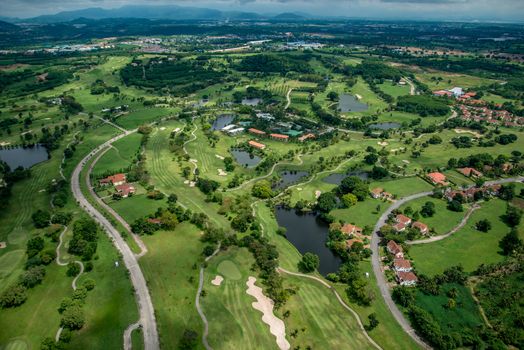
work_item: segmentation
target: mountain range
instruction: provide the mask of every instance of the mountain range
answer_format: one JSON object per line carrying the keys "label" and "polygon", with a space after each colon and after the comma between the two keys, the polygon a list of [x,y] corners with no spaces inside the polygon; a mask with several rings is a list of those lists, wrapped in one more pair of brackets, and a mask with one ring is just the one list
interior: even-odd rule
{"label": "mountain range", "polygon": [[310,18],[309,14],[287,12],[276,15],[264,15],[253,12],[231,11],[224,11],[207,8],[176,6],[178,5],[152,6],[147,6],[129,5],[114,9],[94,8],[89,8],[71,11],[65,11],[50,15],[43,15],[31,18],[22,19],[16,18],[0,17],[0,20],[11,23],[26,23],[43,24],[67,22],[80,18],[92,19],[95,20],[111,18],[141,18],[154,20],[157,19],[182,20],[245,20],[268,19],[292,21],[298,21]]}

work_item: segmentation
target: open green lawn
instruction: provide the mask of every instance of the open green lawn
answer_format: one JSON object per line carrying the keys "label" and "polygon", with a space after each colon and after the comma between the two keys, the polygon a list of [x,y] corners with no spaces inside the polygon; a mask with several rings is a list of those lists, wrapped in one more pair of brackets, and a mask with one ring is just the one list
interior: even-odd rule
{"label": "open green lawn", "polygon": [[161,118],[164,117],[170,116],[177,112],[177,109],[159,108],[143,108],[132,111],[117,118],[117,123],[123,127],[130,130],[136,128],[141,125],[149,123]]}
{"label": "open green lawn", "polygon": [[447,209],[447,201],[443,199],[436,199],[428,196],[413,200],[403,205],[400,210],[405,210],[408,206],[412,208],[413,212],[421,210],[423,205],[427,202],[432,202],[435,206],[435,214],[431,217],[423,217],[421,214],[418,220],[428,225],[429,229],[434,231],[437,235],[445,234],[458,225],[466,213],[467,207],[466,205],[463,212],[455,212]]}
{"label": "open green lawn", "polygon": [[371,182],[369,186],[370,190],[378,187],[383,189],[385,191],[391,193],[397,197],[401,198],[411,194],[427,191],[432,191],[433,186],[424,180],[417,176],[414,177],[402,178],[384,181],[375,181]]}
{"label": "open green lawn", "polygon": [[121,200],[111,202],[110,206],[121,215],[124,220],[130,224],[137,219],[153,213],[159,208],[167,208],[167,203],[166,199],[160,200],[149,199],[146,195],[135,195],[130,197],[121,199]]}
{"label": "open green lawn", "polygon": [[[467,272],[474,271],[481,263],[488,264],[500,261],[504,258],[499,252],[498,244],[501,238],[509,232],[509,228],[501,221],[500,216],[504,214],[506,209],[506,203],[498,199],[493,199],[480,205],[483,207],[473,213],[465,226],[460,230],[451,236],[443,240],[427,244],[410,246],[409,255],[414,259],[414,264],[418,272],[430,275],[441,273],[447,268],[455,265],[462,264]],[[474,228],[474,224],[481,219],[487,219],[492,223],[492,228],[489,232],[485,233],[478,231]]]}
{"label": "open green lawn", "polygon": [[[144,256],[139,261],[149,287],[156,315],[161,348],[176,349],[185,329],[190,329],[198,333],[200,338],[203,326],[194,304],[198,285],[199,271],[197,267],[201,259],[201,253],[204,245],[200,241],[200,231],[195,226],[188,223],[181,223],[172,231],[159,231],[152,235],[143,237],[144,242],[150,251]],[[196,343],[201,344],[200,340]]]}
{"label": "open green lawn", "polygon": [[112,148],[103,155],[98,161],[93,170],[93,175],[96,177],[108,173],[113,173],[127,169],[136,158],[139,151],[142,134],[135,133],[127,136],[113,143]]}
{"label": "open green lawn", "polygon": [[472,179],[465,176],[454,169],[444,171],[443,174],[446,175],[447,179],[453,183],[457,186],[467,186],[475,184],[475,183]]}
{"label": "open green lawn", "polygon": [[406,84],[407,85],[400,85],[390,81],[388,81],[383,83],[378,85],[378,86],[382,91],[391,96],[395,98],[399,97],[400,96],[409,95],[410,93],[410,86]]}
{"label": "open green lawn", "polygon": [[[427,85],[430,89],[434,90],[445,89],[450,89],[457,86],[459,87],[466,88],[475,87],[485,85],[489,85],[497,82],[497,80],[488,79],[470,75],[464,74],[459,74],[440,71],[430,71],[432,72],[419,73],[415,74],[416,78],[423,83]],[[442,77],[441,81],[437,80]]]}

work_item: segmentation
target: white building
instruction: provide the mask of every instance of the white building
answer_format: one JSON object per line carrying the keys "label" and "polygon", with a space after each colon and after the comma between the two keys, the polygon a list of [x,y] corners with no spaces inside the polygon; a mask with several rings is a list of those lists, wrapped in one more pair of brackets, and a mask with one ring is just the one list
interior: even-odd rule
{"label": "white building", "polygon": [[264,113],[258,112],[260,113],[256,113],[256,117],[260,119],[262,119],[270,121],[276,119],[269,113]]}
{"label": "white building", "polygon": [[243,127],[239,127],[239,128],[230,129],[226,130],[226,133],[231,136],[233,136],[241,133],[244,132],[245,129]]}
{"label": "white building", "polygon": [[454,87],[454,88],[449,90],[456,98],[461,97],[464,93],[462,88],[460,87]]}

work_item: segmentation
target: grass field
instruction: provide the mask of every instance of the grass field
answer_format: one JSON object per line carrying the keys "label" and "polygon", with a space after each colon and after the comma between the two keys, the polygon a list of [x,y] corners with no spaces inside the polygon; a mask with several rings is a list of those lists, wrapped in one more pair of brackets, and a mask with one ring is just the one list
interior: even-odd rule
{"label": "grass field", "polygon": [[399,97],[400,96],[409,95],[410,93],[410,86],[406,84],[407,85],[399,85],[395,83],[388,81],[378,85],[379,88],[385,93],[395,98]]}
{"label": "grass field", "polygon": [[139,152],[142,135],[137,133],[128,135],[124,138],[113,143],[112,148],[103,155],[98,161],[93,170],[93,175],[96,177],[105,173],[121,171],[129,167],[136,158],[138,152]]}
{"label": "grass field", "polygon": [[172,115],[178,111],[176,109],[160,108],[144,108],[132,111],[117,118],[117,124],[129,130],[136,128],[141,125],[149,123],[154,121],[160,118]]}
{"label": "grass field", "polygon": [[[451,73],[440,71],[430,71],[432,72],[419,73],[415,74],[416,78],[423,83],[427,85],[430,89],[434,90],[441,89],[450,89],[457,86],[459,87],[466,88],[475,87],[485,85],[489,85],[498,81],[470,75],[462,74]],[[443,78],[439,83],[438,78]],[[431,80],[434,76],[435,80]]]}
{"label": "grass field", "polygon": [[399,198],[401,198],[411,194],[427,191],[431,191],[433,187],[427,182],[418,177],[411,177],[407,178],[403,178],[384,181],[375,181],[370,183],[369,188],[371,189],[379,187],[388,192],[391,193]]}
{"label": "grass field", "polygon": [[435,214],[431,217],[426,217],[420,216],[419,220],[427,225],[431,231],[432,228],[437,235],[444,234],[448,232],[460,223],[466,212],[468,206],[465,206],[463,212],[455,212],[447,209],[447,201],[442,199],[436,199],[428,196],[413,200],[401,206],[400,210],[405,210],[408,206],[412,208],[413,212],[421,210],[423,205],[427,202],[432,202],[435,206]]}
{"label": "grass field", "polygon": [[183,223],[178,225],[174,231],[160,231],[150,236],[143,236],[144,242],[150,251],[144,256],[139,261],[149,287],[155,310],[160,337],[161,347],[170,349],[176,348],[185,329],[190,329],[200,334],[203,326],[196,310],[194,302],[198,285],[198,271],[197,266],[201,260],[201,253],[204,245],[200,241],[200,230],[188,223]]}
{"label": "grass field", "polygon": [[[501,221],[500,216],[505,213],[506,205],[504,201],[498,199],[494,199],[481,204],[482,208],[474,212],[471,216],[466,226],[451,236],[443,240],[427,244],[411,246],[409,254],[413,259],[415,266],[418,272],[430,275],[441,273],[447,268],[455,265],[462,264],[467,272],[473,271],[482,263],[486,264],[501,261],[503,257],[500,254],[498,244],[501,238],[509,232],[509,228]],[[485,233],[478,231],[473,226],[478,220],[487,218],[492,223],[492,228],[489,232]]]}
{"label": "grass field", "polygon": [[166,199],[160,200],[156,200],[150,199],[145,195],[136,195],[116,201],[111,202],[110,206],[121,215],[124,220],[130,224],[137,219],[153,213],[160,207],[165,208],[167,207],[167,203]]}

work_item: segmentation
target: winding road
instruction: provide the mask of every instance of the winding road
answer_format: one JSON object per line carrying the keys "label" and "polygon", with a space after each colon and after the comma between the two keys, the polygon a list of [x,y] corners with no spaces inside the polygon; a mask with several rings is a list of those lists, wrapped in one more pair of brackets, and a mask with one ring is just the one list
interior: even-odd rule
{"label": "winding road", "polygon": [[[382,269],[379,251],[379,244],[381,239],[378,233],[381,227],[385,224],[388,217],[391,212],[408,202],[419,198],[431,195],[432,191],[427,191],[414,194],[400,199],[393,203],[381,216],[375,225],[371,241],[372,259],[372,265],[379,289],[384,300],[390,311],[406,333],[411,336],[412,339],[425,349],[432,349],[429,345],[425,343],[423,339],[417,335],[403,314],[392,299],[389,287]],[[491,185],[511,183],[524,181],[524,177],[520,176],[520,177],[509,178],[485,182],[485,185]]]}
{"label": "winding road", "polygon": [[[102,226],[121,255],[125,265],[129,273],[131,281],[135,291],[140,316],[139,323],[142,327],[144,340],[144,348],[147,350],[155,350],[159,349],[159,339],[157,331],[156,320],[153,306],[145,278],[141,270],[136,257],[118,231],[87,199],[81,191],[80,180],[81,173],[87,163],[101,151],[107,148],[114,142],[134,132],[127,130],[107,141],[93,150],[81,160],[74,170],[71,179],[71,189],[74,196],[79,205],[83,209],[97,222]],[[125,349],[130,349],[131,340],[129,339],[132,332],[126,331],[123,335],[129,337],[124,340]],[[84,180],[89,189],[90,187],[89,175]]]}

